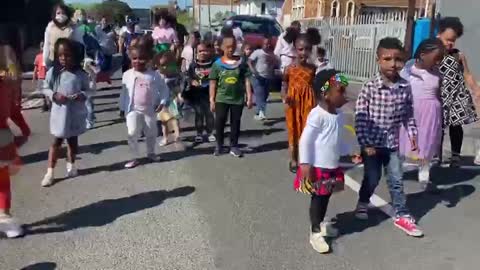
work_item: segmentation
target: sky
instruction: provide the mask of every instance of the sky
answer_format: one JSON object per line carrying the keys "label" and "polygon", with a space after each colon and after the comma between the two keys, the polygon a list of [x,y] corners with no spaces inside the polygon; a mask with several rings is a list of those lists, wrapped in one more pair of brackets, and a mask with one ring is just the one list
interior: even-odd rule
{"label": "sky", "polygon": [[[124,0],[122,1],[128,3],[131,8],[149,8],[154,5],[164,4],[168,4],[168,0]],[[102,1],[100,0],[65,0],[66,4],[73,3],[84,3],[88,4],[93,3],[98,3]],[[180,7],[180,8],[184,8],[185,4],[185,3],[190,4],[192,0],[177,0]]]}

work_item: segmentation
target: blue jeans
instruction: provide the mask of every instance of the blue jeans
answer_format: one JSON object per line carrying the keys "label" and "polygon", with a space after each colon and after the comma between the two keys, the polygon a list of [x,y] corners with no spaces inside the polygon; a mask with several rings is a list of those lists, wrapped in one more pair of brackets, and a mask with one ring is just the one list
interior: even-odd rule
{"label": "blue jeans", "polygon": [[269,96],[270,87],[271,83],[271,79],[266,78],[259,76],[252,76],[251,80],[255,97],[256,109],[256,111],[257,115],[260,111],[264,113],[265,113],[267,104],[267,100]]}
{"label": "blue jeans", "polygon": [[409,215],[409,211],[406,206],[406,197],[404,192],[403,175],[402,165],[403,161],[400,157],[399,153],[390,149],[384,148],[376,148],[376,154],[372,156],[368,156],[362,148],[362,155],[364,166],[364,178],[359,193],[359,202],[364,203],[370,203],[370,198],[373,194],[382,176],[382,169],[386,167],[387,175],[387,183],[391,198],[393,207],[397,216]]}
{"label": "blue jeans", "polygon": [[85,102],[87,110],[87,123],[93,124],[95,120],[95,116],[94,107],[93,97],[92,96],[88,96]]}

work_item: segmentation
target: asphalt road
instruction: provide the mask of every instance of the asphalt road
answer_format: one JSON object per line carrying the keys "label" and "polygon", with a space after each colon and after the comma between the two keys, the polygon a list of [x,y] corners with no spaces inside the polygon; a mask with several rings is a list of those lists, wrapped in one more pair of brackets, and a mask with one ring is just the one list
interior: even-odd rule
{"label": "asphalt road", "polygon": [[[480,170],[472,166],[458,170],[439,168],[433,174],[442,191],[436,194],[422,194],[415,180],[415,172],[406,172],[406,188],[410,207],[427,235],[423,238],[415,239],[394,228],[387,214],[374,208],[370,222],[359,222],[352,217],[358,194],[355,190],[361,181],[362,167],[350,169],[347,183],[349,188],[333,197],[327,215],[335,221],[341,235],[332,241],[332,254],[321,255],[312,250],[308,242],[308,198],[292,191],[292,177],[287,168],[287,140],[282,105],[272,101],[268,110],[269,121],[262,123],[253,121],[253,111],[244,111],[241,141],[247,153],[243,160],[227,156],[212,157],[213,144],[196,145],[192,144],[194,132],[187,118],[183,125],[184,146],[170,145],[160,150],[163,161],[153,164],[144,164],[132,170],[123,169],[123,164],[129,159],[125,125],[118,117],[116,106],[119,91],[116,87],[100,89],[95,100],[98,120],[95,128],[80,137],[81,146],[78,164],[81,174],[78,178],[62,180],[50,188],[40,188],[40,182],[46,169],[47,150],[51,139],[48,130],[48,115],[36,109],[26,110],[25,115],[32,127],[33,134],[28,144],[20,150],[26,166],[13,180],[13,212],[28,228],[29,234],[19,240],[0,239],[0,270],[19,269],[175,269],[278,270],[282,269],[375,270],[419,269],[432,270],[475,270],[480,262],[477,252],[480,238],[477,232],[480,224],[478,183]],[[383,182],[377,191],[374,203],[380,206],[390,198]],[[467,130],[467,152],[471,151],[475,127]],[[61,178],[65,173],[65,161],[60,161],[56,170],[57,177]],[[345,108],[351,122],[352,103]]]}

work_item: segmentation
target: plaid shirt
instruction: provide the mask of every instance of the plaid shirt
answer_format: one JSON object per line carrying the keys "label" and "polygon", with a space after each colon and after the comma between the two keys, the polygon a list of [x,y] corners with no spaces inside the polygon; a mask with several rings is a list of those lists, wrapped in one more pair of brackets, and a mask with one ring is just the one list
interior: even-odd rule
{"label": "plaid shirt", "polygon": [[355,116],[355,123],[358,140],[360,145],[366,147],[381,147],[398,150],[399,142],[399,131],[402,123],[407,130],[410,138],[417,136],[417,130],[413,113],[413,102],[411,88],[407,80],[401,79],[392,86],[387,86],[378,72],[374,78],[366,82],[362,88],[357,100]]}

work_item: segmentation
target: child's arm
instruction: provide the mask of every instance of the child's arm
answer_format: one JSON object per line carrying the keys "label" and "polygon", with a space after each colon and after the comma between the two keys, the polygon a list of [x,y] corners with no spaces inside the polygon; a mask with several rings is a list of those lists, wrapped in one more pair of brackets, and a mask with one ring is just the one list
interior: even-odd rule
{"label": "child's arm", "polygon": [[320,125],[321,119],[315,119],[314,115],[310,114],[307,119],[307,123],[303,131],[299,141],[299,147],[298,151],[299,155],[299,162],[301,169],[302,174],[302,178],[313,179],[313,170],[312,166],[314,162],[315,158],[315,151],[316,149],[315,144],[315,140],[318,135],[320,131]]}
{"label": "child's arm", "polygon": [[209,76],[210,83],[209,84],[209,94],[210,108],[212,112],[215,112],[215,103],[217,87],[217,82],[219,78],[219,75],[220,71],[217,65],[214,63],[212,66]]}
{"label": "child's arm", "polygon": [[127,108],[126,108],[128,104],[127,105],[128,93],[126,75],[130,73],[128,71],[124,73],[122,77],[122,88],[120,93],[119,104],[119,108],[120,112],[125,112]]}
{"label": "child's arm", "polygon": [[461,53],[459,54],[460,62],[462,63],[464,71],[464,76],[465,82],[468,88],[474,93],[478,95],[479,93],[480,95],[480,86],[479,86],[470,70],[465,56],[463,53]]}
{"label": "child's arm", "polygon": [[405,106],[406,114],[404,118],[403,124],[408,133],[411,144],[412,149],[410,150],[415,151],[417,148],[417,135],[418,133],[414,116],[413,99],[410,86],[406,89],[407,91],[407,97],[405,101]]}
{"label": "child's arm", "polygon": [[258,60],[258,54],[256,49],[248,59],[247,58],[247,63],[250,70],[253,75],[253,76],[258,77],[258,73],[255,67],[254,62]]}
{"label": "child's arm", "polygon": [[37,75],[38,69],[36,64],[35,64],[33,72],[32,81],[33,82],[35,82],[37,79]]}
{"label": "child's arm", "polygon": [[248,77],[246,77],[245,80],[246,91],[247,99],[247,108],[250,109],[251,109],[253,105],[253,101],[252,97],[253,93],[252,88],[250,81]]}
{"label": "child's arm", "polygon": [[156,112],[160,112],[168,102],[170,93],[169,88],[165,82],[165,81],[160,75],[158,72],[155,72],[154,78],[155,86],[158,92],[158,96],[159,100],[154,104],[158,104],[157,109],[156,107]]}
{"label": "child's arm", "polygon": [[288,105],[288,101],[287,98],[288,94],[289,76],[289,71],[288,73],[289,67],[286,67],[284,71],[282,84],[281,89],[281,96],[283,103]]}
{"label": "child's arm", "polygon": [[369,107],[371,96],[370,91],[370,87],[367,82],[362,88],[357,99],[355,111],[355,127],[358,140],[359,144],[363,147],[374,147],[368,138],[369,127],[368,122],[370,117],[369,112]]}

